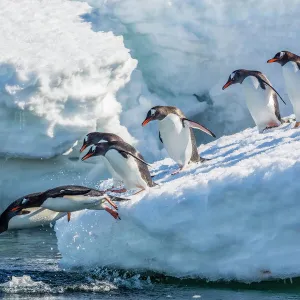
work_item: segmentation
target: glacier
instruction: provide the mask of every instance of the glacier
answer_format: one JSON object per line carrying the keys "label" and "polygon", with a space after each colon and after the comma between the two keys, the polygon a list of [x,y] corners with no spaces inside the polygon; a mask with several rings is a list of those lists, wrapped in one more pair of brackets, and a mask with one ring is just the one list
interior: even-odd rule
{"label": "glacier", "polygon": [[55,228],[59,250],[62,255],[61,266],[65,268],[80,267],[88,268],[103,267],[140,271],[154,271],[177,277],[197,277],[213,280],[259,281],[274,278],[285,278],[299,276],[300,243],[299,238],[300,222],[298,213],[300,186],[296,183],[300,170],[300,131],[292,129],[292,123],[260,135],[255,128],[249,128],[239,133],[221,138],[199,148],[201,155],[213,159],[205,163],[192,165],[188,170],[173,176],[171,174],[177,167],[173,161],[168,158],[154,163],[151,172],[155,175],[154,179],[159,185],[143,195],[132,196],[130,201],[120,204],[119,210],[121,221],[115,221],[104,212],[83,211],[72,214],[72,220],[68,224],[66,218],[57,221]]}

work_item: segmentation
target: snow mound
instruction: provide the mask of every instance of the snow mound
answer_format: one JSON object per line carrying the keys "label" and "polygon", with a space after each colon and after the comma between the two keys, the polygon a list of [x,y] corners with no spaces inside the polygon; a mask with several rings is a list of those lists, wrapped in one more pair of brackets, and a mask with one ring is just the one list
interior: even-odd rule
{"label": "snow mound", "polygon": [[83,266],[91,268],[98,267],[113,267],[127,269],[151,270],[179,277],[192,276],[216,280],[220,279],[257,280],[271,278],[299,276],[300,262],[300,243],[299,238],[300,222],[298,213],[300,186],[294,183],[300,174],[300,131],[291,129],[291,124],[260,135],[255,127],[230,136],[225,136],[200,148],[201,156],[213,159],[208,162],[192,166],[186,171],[174,176],[169,174],[177,168],[169,158],[153,164],[155,179],[160,185],[145,195],[133,197],[131,201],[120,205],[121,221],[114,221],[106,212],[83,211],[73,215],[70,224],[63,218],[55,224],[59,250],[62,255],[62,266],[67,267]]}
{"label": "snow mound", "polygon": [[[134,138],[129,134],[125,126],[120,124],[120,115],[126,103],[121,103],[117,98],[117,93],[123,89],[130,80],[132,73],[138,62],[130,57],[129,50],[124,47],[123,37],[117,37],[111,32],[95,32],[91,30],[90,25],[82,20],[80,16],[89,12],[90,8],[87,4],[62,0],[46,1],[17,1],[3,0],[0,4],[0,30],[1,34],[0,53],[0,140],[1,146],[0,155],[15,156],[29,158],[49,158],[63,153],[72,147],[75,141],[90,131],[98,129],[115,132],[121,135],[130,142],[135,142]],[[143,82],[137,74],[136,90],[126,96],[136,99],[133,93],[139,93]]]}

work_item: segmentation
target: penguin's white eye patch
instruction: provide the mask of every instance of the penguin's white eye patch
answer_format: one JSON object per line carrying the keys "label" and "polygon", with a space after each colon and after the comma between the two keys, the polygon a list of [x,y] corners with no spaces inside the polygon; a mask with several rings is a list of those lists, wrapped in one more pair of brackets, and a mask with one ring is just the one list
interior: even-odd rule
{"label": "penguin's white eye patch", "polygon": [[230,78],[231,80],[234,79],[236,73],[234,72],[233,71],[230,75]]}
{"label": "penguin's white eye patch", "polygon": [[151,116],[155,115],[156,111],[155,109],[152,109],[150,110]]}
{"label": "penguin's white eye patch", "polygon": [[24,198],[21,203],[21,204],[25,204],[28,200],[27,198]]}
{"label": "penguin's white eye patch", "polygon": [[95,152],[96,146],[94,144],[91,149],[92,149],[93,152]]}
{"label": "penguin's white eye patch", "polygon": [[283,57],[285,53],[282,51],[280,53],[280,58],[282,58]]}
{"label": "penguin's white eye patch", "polygon": [[84,142],[87,142],[88,140],[88,136],[86,135],[84,139]]}

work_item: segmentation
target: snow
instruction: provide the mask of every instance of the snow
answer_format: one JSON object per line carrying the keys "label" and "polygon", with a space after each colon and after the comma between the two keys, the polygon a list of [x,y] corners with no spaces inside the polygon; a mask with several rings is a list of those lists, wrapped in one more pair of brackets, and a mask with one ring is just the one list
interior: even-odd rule
{"label": "snow", "polygon": [[177,167],[170,157],[154,163],[151,172],[157,175],[153,178],[160,185],[140,196],[133,196],[131,201],[120,204],[120,221],[116,221],[104,212],[83,211],[73,214],[69,225],[65,219],[59,220],[55,226],[59,250],[62,255],[61,266],[65,268],[81,266],[91,268],[108,266],[113,268],[151,270],[179,277],[191,276],[205,278],[210,280],[233,279],[244,281],[259,281],[265,279],[299,276],[300,243],[299,238],[300,223],[298,214],[300,186],[293,183],[300,175],[300,132],[292,128],[292,124],[285,124],[279,128],[262,134],[258,133],[256,128],[249,128],[239,133],[229,136],[224,136],[215,141],[200,147],[199,151],[203,157],[212,158],[209,162],[192,166],[187,170],[174,176],[170,175]]}
{"label": "snow", "polygon": [[[122,111],[122,104],[116,99],[116,95],[130,80],[131,75],[138,62],[130,57],[129,50],[124,47],[123,37],[117,37],[111,32],[94,32],[90,29],[90,25],[82,20],[80,16],[91,11],[87,4],[71,2],[63,0],[45,1],[17,1],[3,0],[0,4],[1,35],[0,52],[0,119],[1,130],[0,139],[2,155],[30,158],[47,158],[64,153],[73,145],[76,140],[84,136],[89,131],[99,129],[118,133],[131,142],[135,142],[134,138],[129,134],[125,126],[120,124],[120,115]],[[33,16],[28,20],[29,15]]]}

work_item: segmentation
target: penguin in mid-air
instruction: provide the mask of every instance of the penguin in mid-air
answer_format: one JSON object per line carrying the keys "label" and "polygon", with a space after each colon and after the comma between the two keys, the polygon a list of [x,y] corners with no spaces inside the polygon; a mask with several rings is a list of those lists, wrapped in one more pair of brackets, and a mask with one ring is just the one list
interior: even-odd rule
{"label": "penguin in mid-air", "polygon": [[30,199],[30,201],[35,201],[40,197],[41,193],[33,193],[20,198],[15,201],[9,205],[6,209],[0,216],[0,234],[8,230],[20,229],[24,229],[36,227],[44,225],[48,225],[53,222],[65,216],[67,213],[57,212],[40,207],[32,207],[24,209],[20,208],[24,199]]}
{"label": "penguin in mid-air", "polygon": [[113,208],[117,209],[117,205],[112,201],[127,201],[127,199],[116,197],[111,198],[102,191],[82,186],[69,185],[65,186],[61,186],[50,189],[44,192],[38,193],[33,197],[24,196],[19,204],[12,207],[11,212],[18,212],[33,207],[40,207],[49,209],[58,212],[64,212],[68,213],[68,221],[70,221],[71,216],[71,212],[87,209],[92,210],[105,210],[116,219],[119,219],[119,215],[117,211],[113,210],[105,205],[106,202],[110,204]]}
{"label": "penguin in mid-air", "polygon": [[89,151],[81,160],[85,160],[93,156],[103,156],[107,159],[111,166],[114,170],[122,179],[126,188],[129,189],[139,188],[140,190],[138,193],[156,185],[153,181],[149,172],[148,165],[145,161],[141,154],[132,146],[124,142],[116,141],[112,142],[99,143],[91,147]]}
{"label": "penguin in mid-air", "polygon": [[223,87],[223,90],[229,87],[230,85],[238,83],[242,84],[243,89],[245,94],[246,102],[248,108],[253,119],[257,126],[260,133],[267,129],[280,126],[282,121],[281,120],[277,95],[279,96],[281,100],[285,103],[281,96],[278,93],[272,86],[270,82],[265,75],[258,71],[244,70],[246,69],[240,69],[231,73],[227,82]]}
{"label": "penguin in mid-air", "polygon": [[300,71],[300,56],[299,56],[288,51],[281,51],[276,54],[273,58],[268,60],[267,63],[271,63],[278,62],[282,67],[283,75],[285,82],[286,89],[291,102],[293,106],[293,110],[296,118],[296,122],[295,127],[296,128],[300,126]]}
{"label": "penguin in mid-air", "polygon": [[208,160],[199,156],[197,149],[196,140],[192,128],[198,129],[214,137],[216,135],[202,125],[194,121],[187,119],[181,110],[176,107],[170,106],[155,106],[149,110],[145,119],[142,124],[143,127],[150,122],[155,120],[159,121],[159,139],[163,144],[169,155],[180,167],[180,169],[172,174],[175,174],[187,167],[188,164],[194,162],[202,162]]}
{"label": "penguin in mid-air", "polygon": [[[88,147],[92,145],[94,145],[100,142],[115,142],[113,141],[125,142],[122,138],[115,134],[111,133],[95,132],[91,132],[86,135],[83,141],[82,148],[81,146],[80,152],[82,152]],[[121,193],[119,192],[124,192],[124,189],[120,189],[116,190],[114,189],[122,184],[122,179],[114,170],[111,166],[107,159],[103,155],[103,160],[109,172],[112,176],[113,180],[113,187],[106,191],[111,191]]]}

